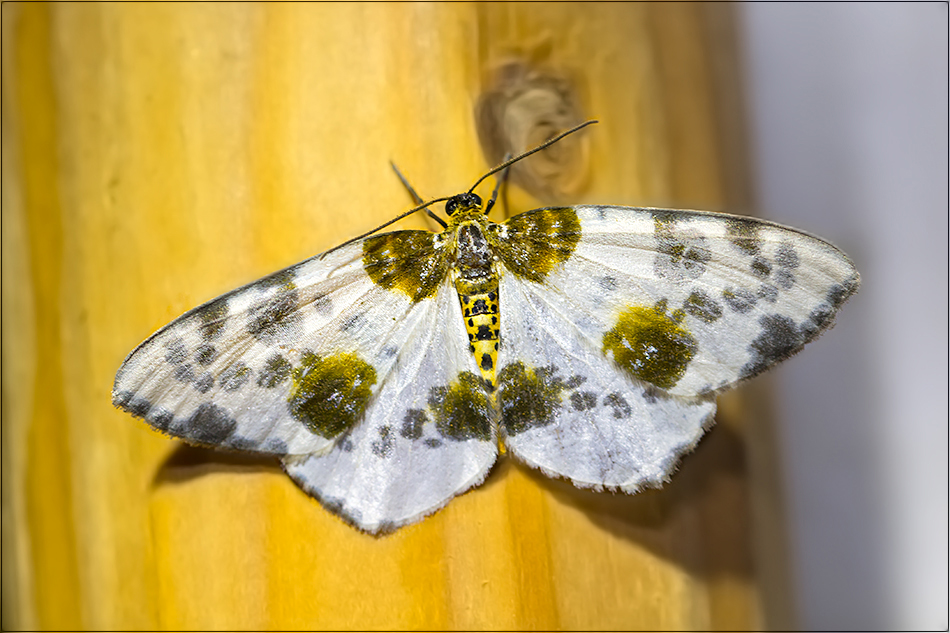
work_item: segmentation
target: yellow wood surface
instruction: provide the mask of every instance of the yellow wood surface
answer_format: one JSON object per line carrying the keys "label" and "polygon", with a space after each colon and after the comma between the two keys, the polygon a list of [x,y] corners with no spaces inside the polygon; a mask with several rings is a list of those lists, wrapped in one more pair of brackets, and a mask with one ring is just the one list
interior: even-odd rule
{"label": "yellow wood surface", "polygon": [[[472,114],[489,68],[508,57],[543,49],[544,63],[576,79],[583,112],[603,122],[587,132],[590,152],[586,187],[578,194],[585,201],[727,209],[728,162],[712,55],[724,43],[709,26],[709,10],[692,5],[320,4],[107,4],[3,4],[3,628],[172,629],[364,628],[533,629],[539,628],[676,629],[760,627],[758,590],[752,572],[747,483],[741,431],[725,417],[665,489],[631,497],[580,491],[502,459],[484,485],[420,523],[378,540],[348,527],[296,488],[273,462],[185,448],[110,406],[113,375],[125,355],[151,332],[194,305],[362,233],[407,208],[410,201],[387,165],[393,159],[426,198],[465,190],[486,168]],[[735,400],[719,403],[724,415],[742,405]]]}

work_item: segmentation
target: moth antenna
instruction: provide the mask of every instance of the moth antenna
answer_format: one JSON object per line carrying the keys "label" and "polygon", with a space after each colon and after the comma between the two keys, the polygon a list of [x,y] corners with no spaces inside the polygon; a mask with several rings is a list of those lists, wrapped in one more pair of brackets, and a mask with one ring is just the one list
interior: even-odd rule
{"label": "moth antenna", "polygon": [[422,205],[420,205],[388,221],[365,233],[351,239],[322,253],[319,257],[321,259],[327,255],[343,247],[363,239],[392,224],[412,214],[424,209],[438,202],[450,200],[450,197],[442,197],[430,201]]}
{"label": "moth antenna", "polygon": [[562,139],[563,138],[592,124],[598,123],[598,120],[589,120],[570,129],[545,142],[538,146],[504,162],[492,169],[477,180],[473,186],[467,191],[470,193],[484,180],[489,176],[508,167],[512,164],[546,148]]}
{"label": "moth antenna", "polygon": [[[589,120],[570,129],[552,138],[538,146],[504,162],[491,170],[478,179],[468,191],[470,193],[484,180],[489,176],[507,168],[514,163],[546,148],[565,137],[599,121]],[[449,200],[452,197],[442,197],[430,201],[414,208],[382,224],[372,230],[351,239],[319,255],[321,259],[327,255],[343,247],[363,239],[392,224],[412,214],[425,209],[438,202]],[[391,164],[397,175],[413,196],[417,198],[418,196],[392,162]],[[447,225],[429,211],[430,216],[436,218],[440,224]]]}

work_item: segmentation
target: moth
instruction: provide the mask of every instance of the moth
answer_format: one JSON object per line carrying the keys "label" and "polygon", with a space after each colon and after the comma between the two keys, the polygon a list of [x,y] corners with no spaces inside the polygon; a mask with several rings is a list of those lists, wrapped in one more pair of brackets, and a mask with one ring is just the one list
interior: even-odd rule
{"label": "moth", "polygon": [[473,191],[484,178],[578,130],[583,124],[488,172],[469,191],[418,206],[399,218],[445,200],[443,231],[406,230],[366,235],[226,294],[188,312],[153,334],[127,357],[115,376],[113,403],[162,432],[193,444],[276,455],[288,475],[305,491],[352,526],[378,535],[424,518],[484,480],[501,452],[581,488],[632,493],[667,482],[681,456],[691,450],[714,418],[717,394],[793,355],[831,326],[838,308],[859,289],[859,274],[845,253],[820,238],[764,220],[710,212],[595,205],[537,208],[496,224],[487,217],[499,189],[486,204]]}

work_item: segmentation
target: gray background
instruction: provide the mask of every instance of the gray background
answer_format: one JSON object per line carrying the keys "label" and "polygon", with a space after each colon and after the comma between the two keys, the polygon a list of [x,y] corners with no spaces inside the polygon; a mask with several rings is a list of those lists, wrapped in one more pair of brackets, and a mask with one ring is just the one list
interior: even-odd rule
{"label": "gray background", "polygon": [[948,624],[948,8],[945,3],[750,3],[738,5],[752,139],[752,160],[758,205],[764,216],[828,238],[852,256],[864,278],[861,292],[844,306],[835,329],[777,370],[780,451],[788,505],[798,624],[805,628],[947,628]]}

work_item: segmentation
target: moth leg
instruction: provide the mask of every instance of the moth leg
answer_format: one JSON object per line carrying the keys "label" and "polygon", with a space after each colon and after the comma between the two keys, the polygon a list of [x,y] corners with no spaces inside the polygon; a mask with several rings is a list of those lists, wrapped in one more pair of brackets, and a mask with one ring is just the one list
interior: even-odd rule
{"label": "moth leg", "polygon": [[[508,214],[508,204],[507,195],[508,189],[507,185],[510,171],[510,167],[505,167],[502,171],[501,175],[497,180],[490,199],[486,205],[484,212],[486,216],[491,210],[498,199],[499,191],[503,186],[504,188],[501,193],[502,197],[502,206],[503,214],[506,218]],[[510,152],[505,155],[503,163],[513,158]]]}
{"label": "moth leg", "polygon": [[[417,206],[421,204],[425,201],[414,189],[395,164],[391,160],[390,162],[391,166],[402,184],[408,192]],[[447,229],[447,224],[440,218],[427,208],[425,210],[428,216],[438,223],[443,229]]]}

